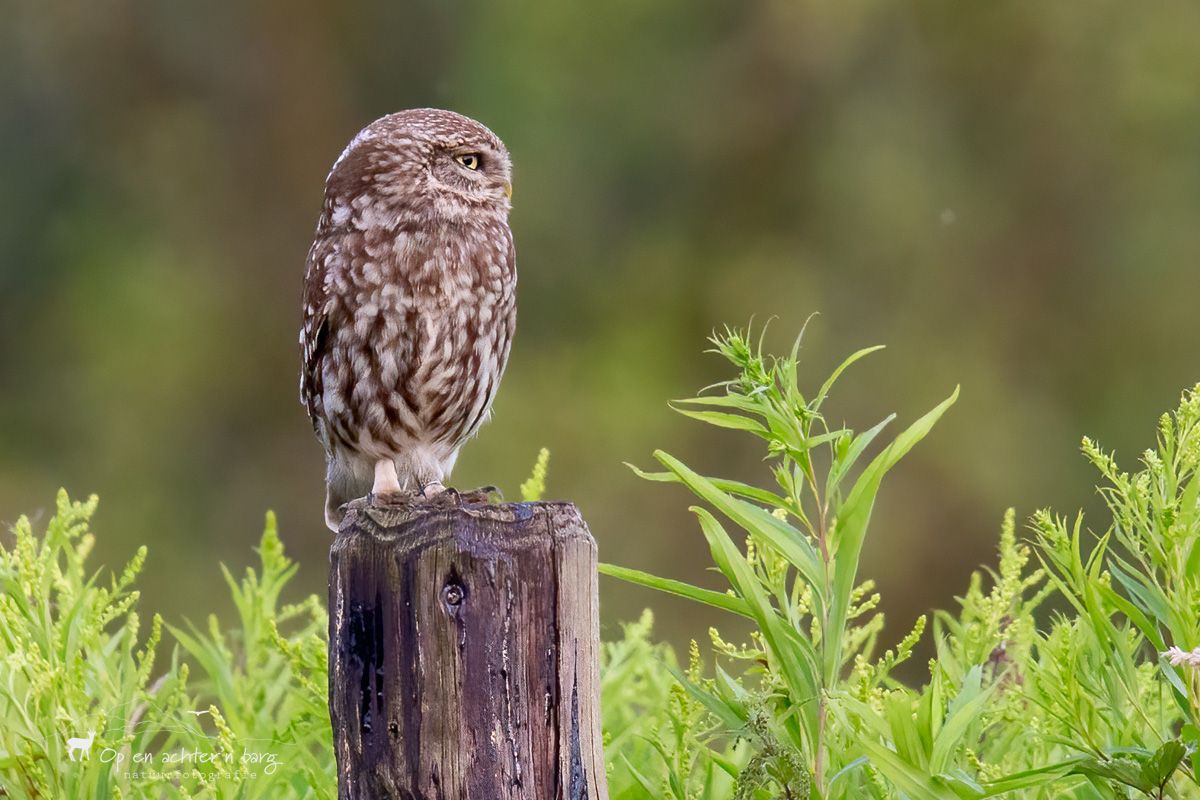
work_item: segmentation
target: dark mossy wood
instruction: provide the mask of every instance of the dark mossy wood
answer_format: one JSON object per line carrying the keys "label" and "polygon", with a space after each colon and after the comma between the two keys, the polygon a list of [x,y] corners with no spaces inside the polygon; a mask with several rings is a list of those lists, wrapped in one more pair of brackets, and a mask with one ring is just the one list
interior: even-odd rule
{"label": "dark mossy wood", "polygon": [[567,503],[466,504],[352,504],[331,550],[329,666],[330,700],[341,800],[607,800],[600,728],[596,546],[576,507]]}

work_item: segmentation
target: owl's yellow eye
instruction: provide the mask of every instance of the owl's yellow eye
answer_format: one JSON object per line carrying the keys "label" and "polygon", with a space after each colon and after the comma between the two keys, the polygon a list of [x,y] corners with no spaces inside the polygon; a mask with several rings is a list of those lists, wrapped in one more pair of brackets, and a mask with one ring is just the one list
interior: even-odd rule
{"label": "owl's yellow eye", "polygon": [[478,170],[481,163],[480,155],[476,153],[459,154],[455,157],[456,161],[471,171]]}

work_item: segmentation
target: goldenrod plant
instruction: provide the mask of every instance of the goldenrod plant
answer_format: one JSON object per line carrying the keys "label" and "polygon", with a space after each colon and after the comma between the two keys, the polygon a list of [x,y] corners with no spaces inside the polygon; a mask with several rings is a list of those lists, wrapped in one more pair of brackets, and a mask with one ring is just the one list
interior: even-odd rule
{"label": "goldenrod plant", "polygon": [[326,613],[315,596],[297,605],[280,605],[280,595],[296,566],[286,557],[270,515],[258,549],[259,569],[247,569],[240,582],[223,570],[237,607],[236,622],[227,631],[211,616],[206,628],[166,626],[157,614],[144,632],[133,585],[148,556],[143,546],[119,575],[106,578],[85,568],[95,540],[87,528],[98,501],[76,502],[60,491],[54,515],[40,536],[24,516],[14,525],[12,541],[0,548],[0,797],[57,800],[64,798],[334,798],[336,787],[329,745],[331,734],[325,703]]}

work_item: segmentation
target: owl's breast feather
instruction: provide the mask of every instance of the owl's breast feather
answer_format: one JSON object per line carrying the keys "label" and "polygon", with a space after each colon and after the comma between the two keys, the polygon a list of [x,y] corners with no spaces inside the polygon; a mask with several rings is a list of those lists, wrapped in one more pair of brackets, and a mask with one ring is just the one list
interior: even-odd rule
{"label": "owl's breast feather", "polygon": [[348,235],[337,263],[342,273],[335,282],[344,290],[339,304],[344,327],[353,329],[355,335],[375,342],[377,347],[393,346],[401,336],[421,336],[421,328],[445,328],[444,334],[462,327],[478,328],[506,315],[504,310],[514,302],[515,272],[512,262],[511,236],[505,224],[498,229],[491,226],[450,226],[412,233],[402,229],[386,235]]}

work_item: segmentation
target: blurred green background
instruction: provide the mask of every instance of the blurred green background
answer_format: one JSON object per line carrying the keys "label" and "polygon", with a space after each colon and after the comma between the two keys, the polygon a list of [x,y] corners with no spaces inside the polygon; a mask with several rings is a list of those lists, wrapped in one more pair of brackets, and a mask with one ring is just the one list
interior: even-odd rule
{"label": "blurred green background", "polygon": [[[1084,432],[1131,460],[1152,438],[1154,421],[1199,374],[1196,307],[1200,291],[1200,6],[1189,2],[848,2],[681,0],[539,3],[523,0],[189,2],[18,0],[5,4],[0,53],[0,521],[51,507],[55,488],[101,493],[99,559],[115,565],[145,541],[151,548],[143,605],[196,619],[225,599],[215,563],[246,564],[267,508],[276,509],[306,590],[323,592],[328,534],[322,523],[322,457],[296,396],[300,280],[329,165],[358,128],[391,110],[433,104],[478,117],[508,142],[516,165],[514,226],[520,271],[520,326],[494,420],[462,454],[456,484],[500,483],[512,496],[542,445],[551,448],[550,494],[579,502],[608,560],[707,584],[705,551],[680,488],[639,482],[621,462],[652,466],[651,449],[662,446],[712,474],[769,481],[753,443],[675,416],[664,403],[726,376],[716,358],[700,354],[713,326],[776,316],[767,342],[785,349],[809,313],[819,311],[804,348],[812,382],[854,348],[889,344],[845,379],[829,406],[860,430],[893,410],[904,425],[962,383],[960,404],[885,484],[864,566],[883,588],[894,637],[927,607],[951,603],[974,565],[990,558],[1003,509],[1096,507],[1092,473],[1075,453]],[[601,587],[607,625],[653,603],[673,637],[702,636],[709,621],[690,606],[605,580]]]}

